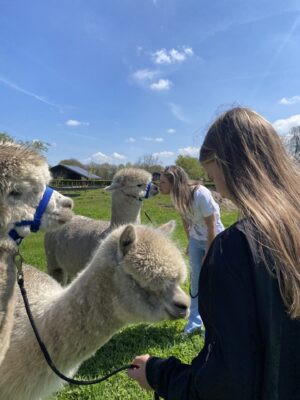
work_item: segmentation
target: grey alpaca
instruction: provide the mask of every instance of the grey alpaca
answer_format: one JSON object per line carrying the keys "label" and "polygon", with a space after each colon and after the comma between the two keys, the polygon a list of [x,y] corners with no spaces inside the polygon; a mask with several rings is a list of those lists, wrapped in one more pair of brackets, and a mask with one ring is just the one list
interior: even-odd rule
{"label": "grey alpaca", "polygon": [[[110,221],[97,220],[81,216],[76,216],[59,231],[47,233],[44,241],[47,260],[48,273],[60,283],[64,285],[68,282],[80,271],[84,268],[94,252],[99,243],[116,227],[123,224],[132,223],[140,223],[140,213],[147,186],[151,181],[151,174],[142,169],[132,168],[125,168],[117,172],[113,178],[111,185],[104,189],[112,193],[111,217]],[[157,193],[157,187],[152,184],[149,195],[151,196]]]}
{"label": "grey alpaca", "polygon": [[[46,160],[32,149],[12,143],[0,143],[0,365],[9,345],[10,336],[13,323],[13,315],[15,304],[15,284],[16,276],[15,257],[18,251],[18,247],[16,243],[8,234],[14,227],[16,223],[26,220],[32,221],[37,207],[43,195],[46,186],[51,179]],[[73,204],[71,200],[61,195],[55,191],[51,197],[41,221],[41,229],[45,230],[59,227],[73,216],[71,209]],[[30,233],[30,226],[15,227],[17,234],[24,238]]]}

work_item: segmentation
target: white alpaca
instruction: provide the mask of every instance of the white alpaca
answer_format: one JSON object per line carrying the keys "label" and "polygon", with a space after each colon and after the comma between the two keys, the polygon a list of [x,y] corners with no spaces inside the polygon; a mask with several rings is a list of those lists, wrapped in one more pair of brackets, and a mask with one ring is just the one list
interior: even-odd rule
{"label": "white alpaca", "polygon": [[64,285],[80,271],[84,268],[99,244],[116,226],[129,223],[140,223],[140,213],[143,201],[148,186],[149,196],[156,194],[158,190],[155,185],[149,186],[151,181],[151,174],[144,170],[135,168],[126,168],[117,172],[113,178],[111,185],[105,189],[112,193],[111,218],[110,222],[88,218],[80,216],[76,216],[59,231],[48,233],[45,236],[45,251],[47,259],[47,266],[49,274],[59,282]]}
{"label": "white alpaca", "polygon": [[[25,282],[31,307],[37,327],[57,367],[68,376],[73,376],[82,362],[90,357],[119,330],[130,323],[153,322],[168,319],[184,318],[188,315],[190,302],[189,298],[178,285],[186,279],[186,269],[182,254],[162,230],[140,225],[125,225],[117,228],[102,242],[89,264],[68,287],[63,288],[51,277],[29,266],[25,267]],[[50,369],[44,359],[25,313],[21,298],[19,296],[15,314],[15,322],[10,346],[0,370],[0,398],[4,400],[36,400],[46,398],[63,386],[63,382]],[[169,224],[165,224],[165,232],[169,229]]]}
{"label": "white alpaca", "polygon": [[[45,190],[46,185],[50,179],[50,175],[46,161],[43,157],[32,150],[16,144],[8,143],[0,143],[0,365],[8,346],[10,334],[13,321],[13,313],[15,301],[15,258],[18,248],[16,243],[8,234],[14,227],[16,236],[25,237],[30,233],[30,225],[25,226],[15,227],[16,223],[26,220],[32,221],[39,203]],[[53,192],[46,209],[41,219],[40,229],[56,228],[72,218],[72,201],[56,192]]]}

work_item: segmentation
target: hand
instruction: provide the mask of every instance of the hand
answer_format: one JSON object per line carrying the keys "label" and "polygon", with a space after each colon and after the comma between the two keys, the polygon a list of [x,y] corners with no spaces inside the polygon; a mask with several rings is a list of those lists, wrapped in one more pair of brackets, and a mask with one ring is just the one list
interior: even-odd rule
{"label": "hand", "polygon": [[149,358],[150,358],[149,354],[138,356],[133,360],[132,364],[136,366],[136,368],[130,369],[128,369],[127,373],[129,377],[137,381],[140,386],[144,389],[149,390],[153,390],[150,386],[147,380],[146,375],[146,364]]}

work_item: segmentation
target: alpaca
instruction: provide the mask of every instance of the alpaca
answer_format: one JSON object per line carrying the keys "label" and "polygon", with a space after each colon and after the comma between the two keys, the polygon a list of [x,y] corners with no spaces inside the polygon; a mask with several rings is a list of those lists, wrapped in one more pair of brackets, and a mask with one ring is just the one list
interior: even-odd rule
{"label": "alpaca", "polygon": [[[90,357],[119,330],[128,324],[142,322],[150,322],[188,317],[190,298],[178,285],[186,279],[186,266],[180,251],[167,236],[167,232],[175,227],[169,223],[157,229],[148,226],[132,225],[121,226],[112,231],[100,245],[86,268],[66,287],[62,287],[50,276],[29,266],[24,266],[25,284],[28,288],[28,297],[38,329],[57,367],[68,376],[74,376],[81,363]],[[64,384],[50,369],[44,359],[28,321],[21,298],[19,296],[15,314],[15,322],[10,346],[0,370],[0,398],[7,400],[35,400],[47,398]]]}
{"label": "alpaca", "polygon": [[158,190],[156,186],[151,183],[151,174],[144,170],[133,168],[126,168],[117,172],[114,176],[111,185],[104,189],[112,193],[111,218],[110,223],[107,221],[97,220],[80,216],[75,216],[71,221],[58,231],[45,234],[45,251],[47,259],[47,263],[48,273],[60,283],[64,285],[72,279],[88,262],[99,243],[117,226],[129,223],[140,223],[140,213],[143,201],[146,195],[147,189],[150,196],[157,194]]}
{"label": "alpaca", "polygon": [[[0,365],[8,346],[10,334],[13,322],[13,313],[15,301],[15,257],[18,250],[17,243],[8,235],[12,232],[21,239],[30,233],[31,225],[15,226],[15,224],[25,220],[33,221],[36,210],[45,190],[46,185],[50,179],[50,175],[46,161],[43,157],[31,149],[14,143],[0,143]],[[40,229],[58,228],[73,216],[71,209],[73,205],[71,200],[61,195],[57,192],[53,192],[40,222]]]}

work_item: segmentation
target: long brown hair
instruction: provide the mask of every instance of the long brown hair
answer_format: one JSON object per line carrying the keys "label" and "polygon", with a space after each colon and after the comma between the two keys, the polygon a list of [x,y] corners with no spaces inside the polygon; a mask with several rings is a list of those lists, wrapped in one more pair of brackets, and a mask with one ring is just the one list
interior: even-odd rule
{"label": "long brown hair", "polygon": [[[200,162],[207,162],[211,160],[216,160],[222,169],[228,189],[234,202],[238,205],[243,216],[247,217],[255,231],[260,253],[268,269],[277,277],[282,298],[292,318],[300,317],[300,172],[299,167],[286,152],[281,140],[270,123],[257,113],[249,109],[236,107],[226,112],[217,119],[209,129],[200,151]],[[272,255],[274,265],[267,264],[267,253]]]}
{"label": "long brown hair", "polygon": [[188,175],[183,168],[179,166],[173,165],[165,168],[162,174],[167,178],[171,185],[171,190],[170,195],[175,208],[183,218],[189,220],[192,216],[192,204],[194,196],[195,189],[200,185],[200,182],[190,180]]}

